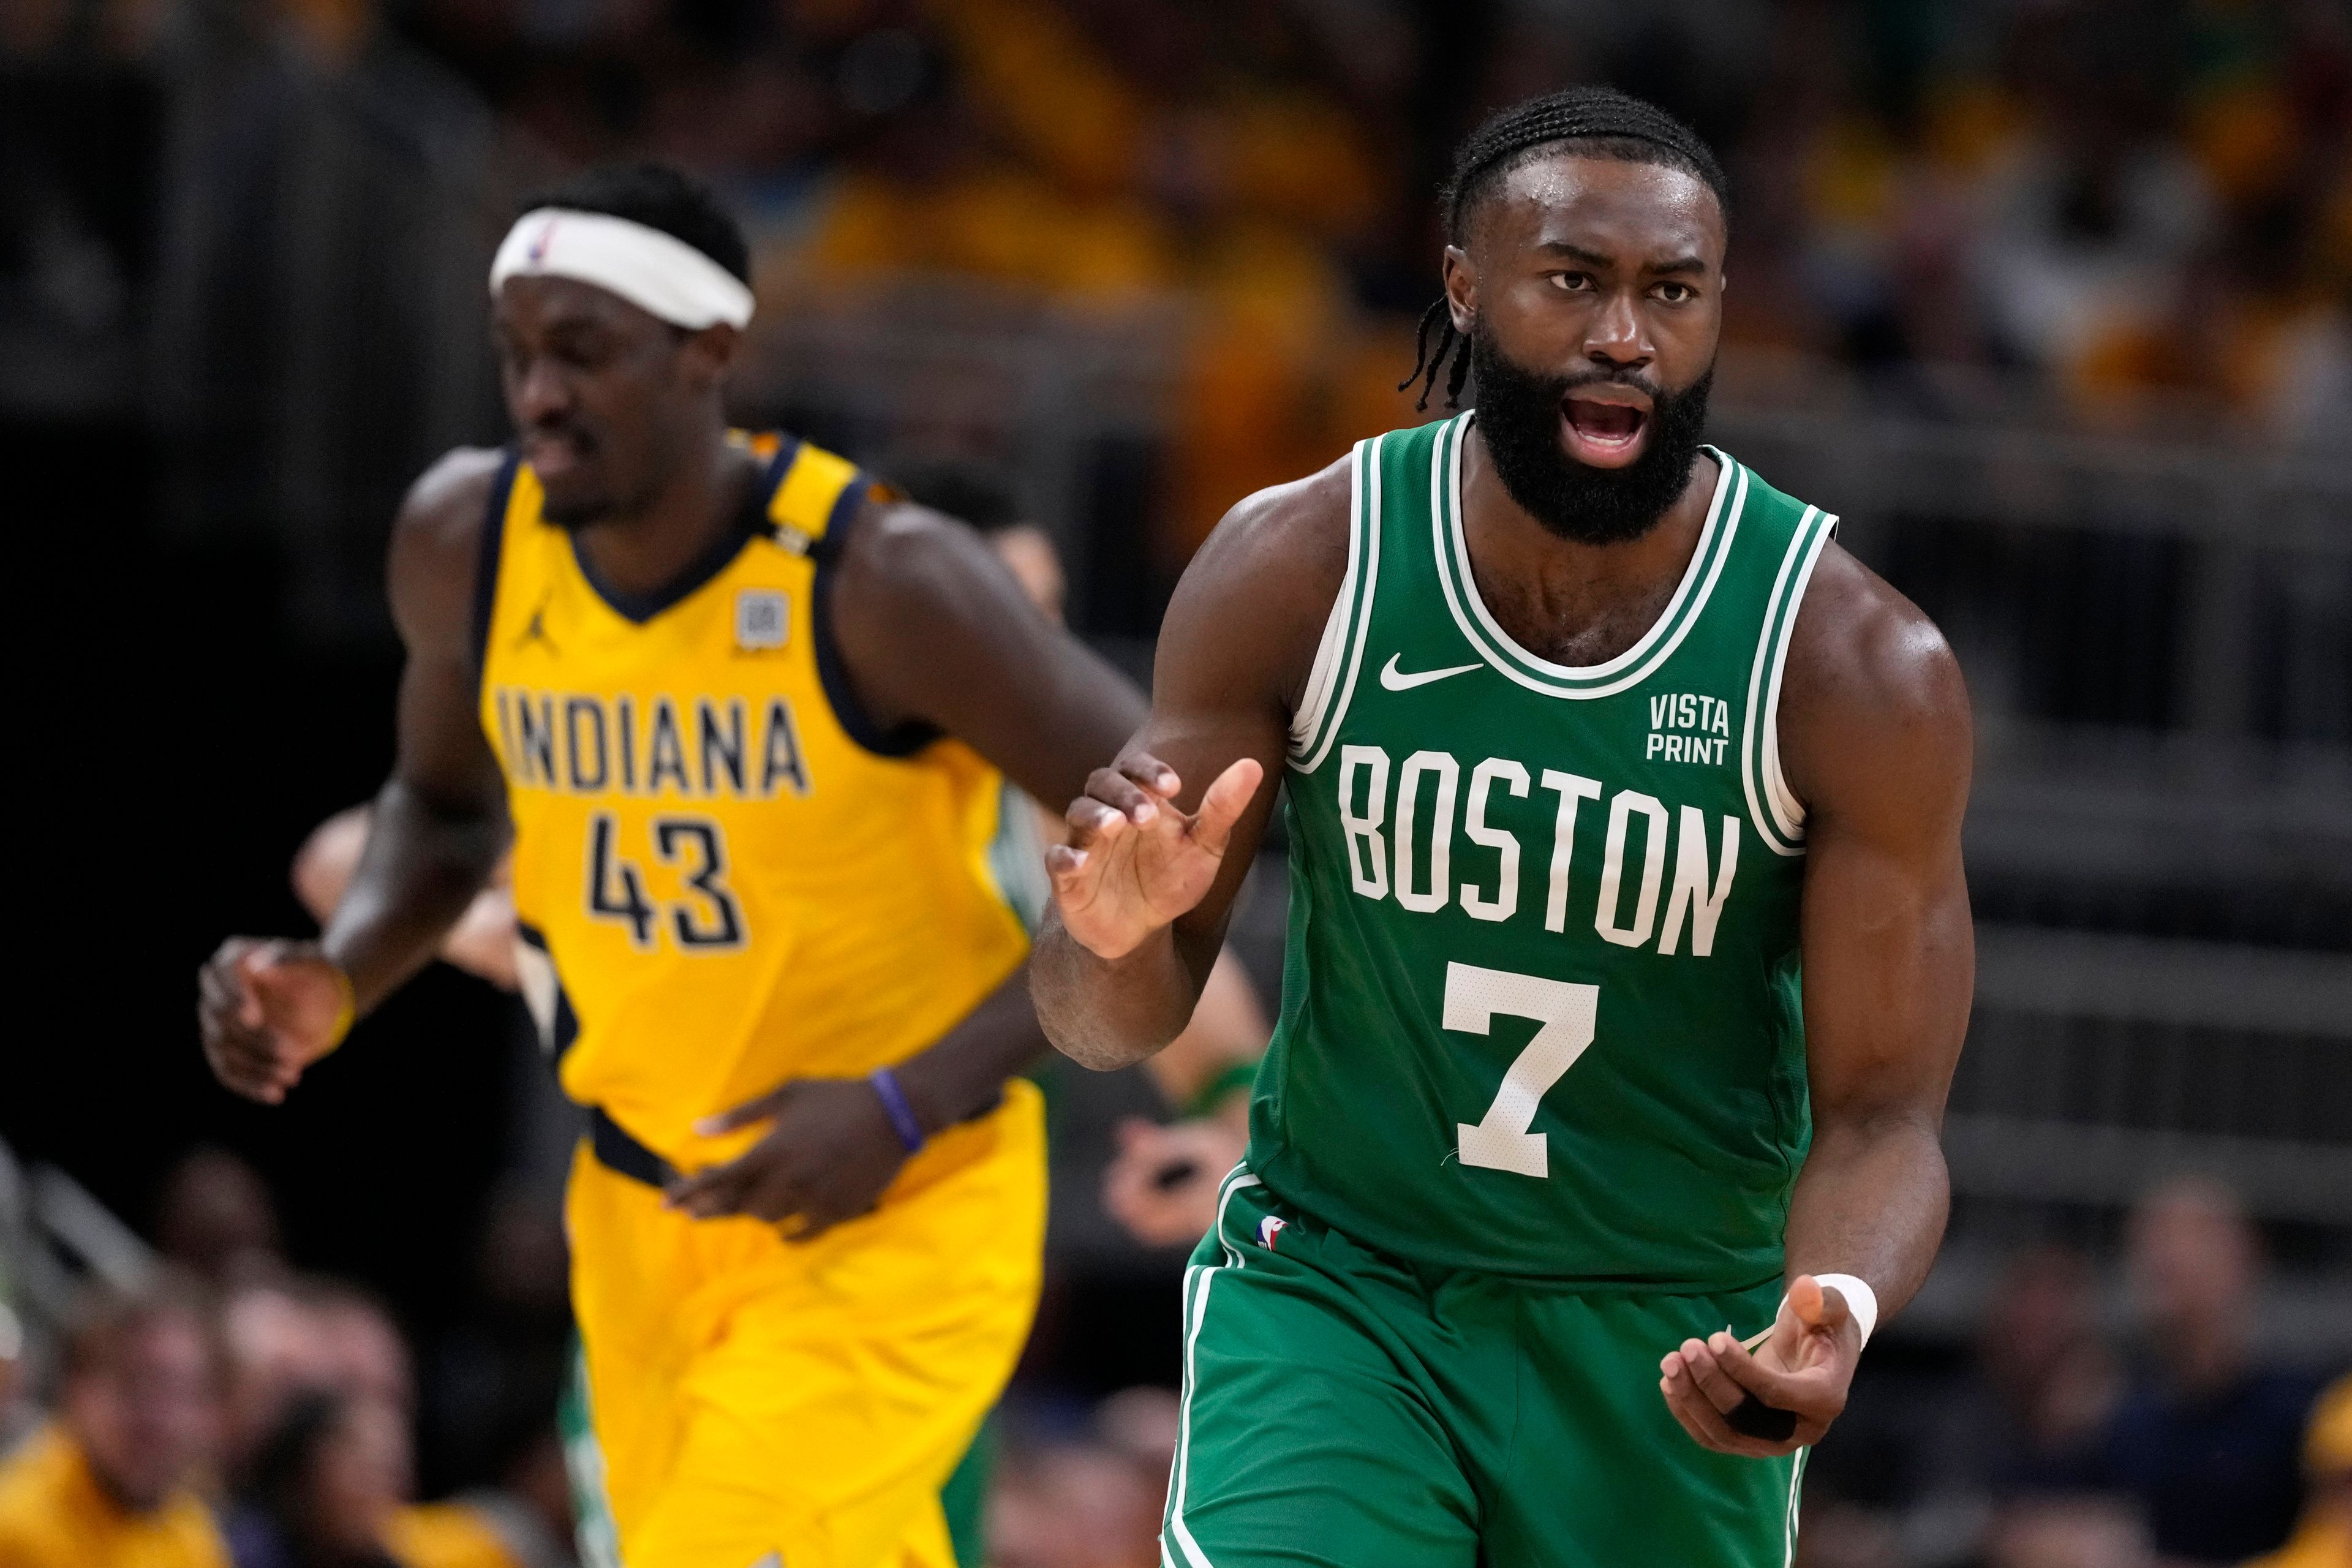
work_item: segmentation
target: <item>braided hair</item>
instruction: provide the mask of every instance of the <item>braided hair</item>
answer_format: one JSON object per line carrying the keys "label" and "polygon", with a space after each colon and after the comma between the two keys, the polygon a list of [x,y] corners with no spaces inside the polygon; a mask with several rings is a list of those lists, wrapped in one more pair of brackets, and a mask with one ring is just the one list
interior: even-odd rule
{"label": "braided hair", "polygon": [[[1710,149],[1687,125],[1649,102],[1604,86],[1580,86],[1521,101],[1492,115],[1458,146],[1449,177],[1440,194],[1447,242],[1461,245],[1478,200],[1512,171],[1569,142],[1580,155],[1660,165],[1686,173],[1705,184],[1727,205],[1727,179]],[[1470,370],[1469,342],[1453,325],[1448,301],[1443,295],[1423,312],[1416,335],[1416,363],[1398,391],[1423,383],[1415,408],[1423,411],[1441,373],[1447,371],[1446,406],[1457,407]]]}

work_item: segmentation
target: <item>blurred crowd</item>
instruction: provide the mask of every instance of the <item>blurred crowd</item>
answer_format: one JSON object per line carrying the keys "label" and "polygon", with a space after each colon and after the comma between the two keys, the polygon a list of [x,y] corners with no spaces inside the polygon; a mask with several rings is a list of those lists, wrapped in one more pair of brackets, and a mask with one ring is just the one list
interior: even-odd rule
{"label": "blurred crowd", "polygon": [[772,310],[790,310],[810,287],[910,274],[960,274],[1104,310],[1175,291],[1201,307],[1200,405],[1239,420],[1252,376],[1323,374],[1328,397],[1384,378],[1332,352],[1365,315],[1386,335],[1434,295],[1434,187],[1454,142],[1486,109],[1578,79],[1614,79],[1668,103],[1719,143],[1735,179],[1732,336],[1875,368],[1914,363],[2023,366],[2091,409],[2169,388],[2292,436],[2345,390],[2345,302],[2352,271],[2352,26],[2334,4],[2189,0],[1605,5],[1570,0],[1435,5],[1396,0],[874,0],[501,6],[424,1],[406,16],[411,32],[569,163],[650,154],[706,172],[737,195],[760,227],[761,290]]}
{"label": "blurred crowd", "polygon": [[[168,339],[154,400],[203,431],[202,479],[222,489],[268,426],[348,416],[271,400],[273,377],[329,374],[335,353],[363,353],[393,424],[377,442],[488,407],[477,365],[468,405],[450,351],[340,345],[325,321],[273,349],[285,313],[311,305],[478,343],[474,277],[518,184],[566,165],[642,155],[677,161],[719,183],[753,226],[764,320],[784,322],[842,293],[933,300],[942,287],[1089,321],[1154,311],[1178,320],[1159,524],[1161,558],[1179,561],[1233,499],[1322,464],[1358,435],[1409,420],[1410,323],[1436,290],[1436,192],[1454,142],[1490,107],[1574,79],[1608,79],[1677,110],[1722,148],[1735,187],[1727,391],[1777,400],[1863,393],[1888,406],[2162,428],[2170,439],[2318,450],[2352,429],[2352,21],[2338,0],[18,0],[0,27],[0,65],[22,110],[0,237],[0,314],[65,323],[43,340],[77,374],[106,355],[62,348],[148,313]],[[98,144],[53,144],[94,114],[110,125]]]}
{"label": "blurred crowd", "polygon": [[1379,0],[845,0],[782,11],[755,3],[614,11],[581,5],[562,44],[485,33],[478,6],[425,7],[415,27],[568,161],[651,153],[711,173],[755,216],[762,300],[781,315],[824,291],[951,274],[1098,313],[1178,295],[1188,306],[1167,521],[1179,557],[1241,493],[1318,467],[1350,438],[1407,419],[1395,394],[1410,321],[1435,292],[1435,191],[1454,141],[1488,108],[1578,79],[1617,80],[1677,109],[1725,150],[1735,186],[1728,338],[1761,362],[1849,365],[1865,384],[1928,407],[1964,399],[1970,369],[2009,399],[2038,388],[2046,412],[2107,424],[2192,420],[2191,437],[2318,445],[2352,428],[2352,25],[2341,5],[2217,0],[1649,5],[1544,0],[1478,6]]}
{"label": "blurred crowd", "polygon": [[[161,1264],[142,1285],[90,1287],[45,1358],[0,1319],[0,1568],[561,1568],[577,1562],[559,1428],[568,1331],[561,1303],[561,1250],[514,1215],[493,1215],[485,1246],[540,1279],[505,1317],[444,1336],[421,1383],[409,1343],[387,1310],[358,1286],[302,1275],[278,1254],[267,1191],[234,1155],[201,1149],[176,1171],[154,1231]],[[1907,1366],[1900,1335],[1865,1362],[1849,1414],[1810,1466],[1797,1563],[1810,1568],[2342,1568],[2352,1560],[2352,1375],[2266,1351],[2261,1241],[2225,1188],[2186,1178],[2149,1193],[2130,1216],[2123,1290],[2112,1302],[2084,1255],[2048,1244],[2018,1251],[1981,1305],[1973,1352],[1955,1365]],[[1055,1378],[1034,1358],[984,1434],[987,1562],[995,1568],[1150,1568],[1180,1416],[1175,1389],[1152,1384],[1083,1398]],[[419,1436],[462,1449],[441,1501],[416,1502]]]}
{"label": "blurred crowd", "polygon": [[[390,502],[441,446],[502,434],[482,345],[481,271],[516,193],[568,165],[635,155],[677,160],[719,183],[753,231],[764,331],[827,308],[912,311],[936,298],[1066,324],[1172,323],[1152,541],[1164,574],[1239,494],[1324,464],[1357,435],[1411,420],[1412,321],[1435,291],[1436,192],[1454,142],[1488,107],[1572,79],[1607,79],[1665,103],[1724,149],[1735,188],[1724,395],[2138,431],[2253,453],[2352,450],[2352,14],[2340,0],[21,0],[0,5],[0,414],[131,419],[158,437],[157,512],[217,538],[262,518],[338,533],[370,614]],[[367,1291],[285,1257],[266,1188],[234,1157],[207,1151],[176,1172],[149,1233],[163,1265],[151,1283],[99,1288],[48,1337],[15,1315],[0,1272],[0,1566],[551,1568],[573,1558],[556,1414],[569,1363],[562,1241],[542,1193],[492,1198],[469,1310],[413,1335]],[[2112,1278],[2068,1247],[2021,1249],[1983,1302],[1965,1355],[1874,1346],[1845,1423],[1811,1465],[1800,1560],[1814,1568],[2158,1568],[2189,1563],[2352,1565],[2352,1387],[2274,1348],[2255,1232],[2220,1188],[2183,1184],[2144,1198]],[[1056,1085],[1054,1265],[1036,1344],[995,1432],[989,1552],[1000,1568],[1148,1568],[1174,1438],[1175,1281],[1187,1220],[1139,1179],[1095,1202],[1107,1163],[1198,1092],[1074,1075]]]}
{"label": "blurred crowd", "polygon": [[2186,1178],[2147,1194],[2128,1220],[2122,1300],[2109,1302],[2086,1256],[2061,1246],[2030,1246],[2012,1256],[1981,1304],[1971,1357],[1955,1373],[1858,1378],[1854,1407],[1810,1467],[1801,1563],[1832,1568],[2171,1568],[2171,1564],[2259,1563],[2265,1568],[2352,1563],[2352,1380],[2335,1368],[2267,1348],[2262,1241],[2226,1188]]}
{"label": "blurred crowd", "polygon": [[[173,1172],[154,1226],[155,1259],[133,1280],[89,1283],[45,1344],[17,1333],[0,1351],[0,1563],[9,1568],[561,1568],[573,1562],[572,1507],[554,1414],[570,1344],[562,1242],[518,1209],[494,1209],[484,1243],[488,1310],[442,1339],[422,1377],[402,1326],[367,1289],[297,1270],[279,1252],[274,1203],[257,1173],[233,1153],[200,1148]],[[441,1440],[444,1468],[472,1478],[440,1502],[418,1503],[417,1444],[424,1436]]]}

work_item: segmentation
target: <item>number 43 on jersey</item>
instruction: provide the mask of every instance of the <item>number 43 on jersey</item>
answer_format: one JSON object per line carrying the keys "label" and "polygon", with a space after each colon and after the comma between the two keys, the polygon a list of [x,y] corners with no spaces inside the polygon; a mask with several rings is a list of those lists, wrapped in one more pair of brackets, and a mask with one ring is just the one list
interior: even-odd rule
{"label": "number 43 on jersey", "polygon": [[655,817],[649,825],[649,846],[654,860],[677,868],[684,897],[659,907],[650,898],[640,865],[624,855],[616,844],[618,830],[614,813],[598,812],[591,819],[586,858],[586,903],[590,916],[625,924],[637,949],[651,949],[665,928],[680,948],[688,952],[740,949],[748,935],[740,903],[724,880],[727,865],[723,837],[718,826],[707,818],[680,816]]}

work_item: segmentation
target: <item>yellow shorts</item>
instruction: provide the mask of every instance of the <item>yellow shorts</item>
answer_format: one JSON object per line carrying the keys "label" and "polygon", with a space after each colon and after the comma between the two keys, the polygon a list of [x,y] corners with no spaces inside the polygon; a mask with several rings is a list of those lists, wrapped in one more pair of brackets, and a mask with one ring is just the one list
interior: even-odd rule
{"label": "yellow shorts", "polygon": [[612,1532],[625,1568],[753,1568],[773,1556],[790,1568],[954,1568],[938,1493],[1006,1382],[1029,1330],[1040,1289],[1045,1206],[1043,1102],[1034,1085],[1015,1080],[994,1113],[940,1134],[900,1174],[876,1213],[796,1246],[753,1219],[696,1221],[662,1209],[657,1190],[604,1166],[583,1145],[575,1159],[567,1202],[574,1307],[584,1355],[587,1413]]}

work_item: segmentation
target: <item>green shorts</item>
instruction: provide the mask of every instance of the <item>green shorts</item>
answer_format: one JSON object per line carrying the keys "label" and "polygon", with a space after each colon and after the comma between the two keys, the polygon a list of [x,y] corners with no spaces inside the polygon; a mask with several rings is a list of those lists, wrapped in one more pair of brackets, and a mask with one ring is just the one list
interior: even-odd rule
{"label": "green shorts", "polygon": [[1759,1461],[1702,1450],[1675,1421],[1658,1388],[1661,1357],[1685,1339],[1727,1328],[1743,1334],[1769,1321],[1780,1297],[1777,1280],[1729,1296],[1572,1289],[1474,1273],[1419,1268],[1364,1247],[1282,1204],[1244,1170],[1225,1182],[1216,1226],[1198,1248],[1186,1278],[1184,1405],[1162,1541],[1166,1568],[1789,1568],[1803,1455]]}
{"label": "green shorts", "polygon": [[958,1568],[986,1568],[985,1519],[986,1504],[993,1477],[998,1442],[999,1415],[992,1409],[959,1464],[940,1489],[940,1500]]}

